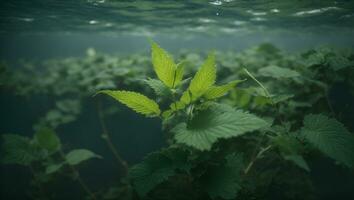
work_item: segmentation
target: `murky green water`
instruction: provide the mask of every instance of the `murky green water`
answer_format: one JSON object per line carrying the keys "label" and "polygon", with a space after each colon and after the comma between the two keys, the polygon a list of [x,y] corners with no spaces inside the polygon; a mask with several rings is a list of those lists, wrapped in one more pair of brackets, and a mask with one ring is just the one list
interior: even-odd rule
{"label": "murky green water", "polygon": [[16,0],[0,2],[0,128],[1,140],[0,199],[88,199],[147,200],[272,199],[353,199],[354,177],[354,49],[354,1],[346,0],[330,1],[210,0],[170,1],[166,0],[142,1],[114,0],[47,0]]}

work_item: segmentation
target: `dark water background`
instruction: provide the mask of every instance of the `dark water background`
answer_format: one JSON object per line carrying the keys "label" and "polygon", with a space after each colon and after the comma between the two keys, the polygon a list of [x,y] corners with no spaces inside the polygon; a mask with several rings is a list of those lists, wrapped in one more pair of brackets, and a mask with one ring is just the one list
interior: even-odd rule
{"label": "dark water background", "polygon": [[[169,51],[175,52],[182,48],[197,50],[207,50],[214,49],[239,51],[264,42],[269,42],[286,51],[295,52],[327,44],[339,47],[354,47],[354,1],[282,1],[278,3],[274,1],[116,1],[100,1],[96,0],[82,1],[38,1],[15,0],[17,1],[1,1],[0,6],[0,60],[5,60],[10,63],[15,63],[18,59],[37,60],[83,56],[87,48],[92,47],[102,53],[115,53],[127,55],[136,52],[149,52],[148,38],[152,38]],[[94,110],[95,105],[93,99],[85,102],[79,120],[59,128],[58,132],[66,148],[87,148],[105,157],[98,162],[85,163],[79,171],[93,189],[108,185],[121,175],[117,170],[117,164],[103,140],[99,138],[100,130],[97,116]],[[119,116],[107,119],[113,141],[123,156],[130,163],[138,163],[144,155],[165,145],[158,120],[141,117],[125,109]],[[0,133],[13,133],[31,136],[33,133],[32,124],[50,107],[51,99],[39,96],[29,99],[18,97],[0,90]],[[322,199],[354,199],[353,185],[354,181],[347,171],[336,168],[326,160],[319,160],[317,166],[313,166],[312,174]],[[1,181],[0,185],[1,199],[25,199],[25,192],[29,187],[30,173],[21,167],[1,165],[0,170]],[[80,188],[74,183],[65,181],[68,185],[55,185],[56,189],[63,199],[80,199]],[[340,102],[348,96],[344,96],[333,100]],[[324,175],[328,180],[323,180]]]}

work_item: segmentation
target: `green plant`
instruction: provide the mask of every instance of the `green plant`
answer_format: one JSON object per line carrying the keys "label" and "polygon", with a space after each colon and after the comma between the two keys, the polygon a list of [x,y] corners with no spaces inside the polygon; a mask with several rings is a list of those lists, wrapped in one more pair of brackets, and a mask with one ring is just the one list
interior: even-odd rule
{"label": "green plant", "polygon": [[95,194],[91,192],[91,191],[80,176],[76,166],[85,161],[94,158],[100,158],[102,157],[86,149],[76,149],[72,150],[66,154],[63,152],[60,140],[53,130],[46,128],[41,128],[34,134],[33,139],[15,134],[7,134],[3,135],[4,142],[3,147],[3,153],[2,163],[7,164],[12,164],[21,165],[29,168],[33,176],[32,184],[36,187],[32,195],[32,198],[37,199],[47,199],[51,197],[46,191],[45,185],[54,179],[56,174],[64,173],[64,169],[67,168],[71,171],[65,173],[69,174],[74,180],[76,180],[90,197],[92,199],[96,199]]}
{"label": "green plant", "polygon": [[[243,90],[256,91],[258,95],[258,104],[269,104],[276,112],[271,119],[262,118],[223,103],[216,103],[217,99],[225,95],[231,90],[238,91],[234,86],[243,81],[237,80],[219,86],[215,85],[216,79],[215,55],[211,53],[192,79],[183,79],[183,63],[176,64],[170,55],[152,41],[152,60],[155,72],[159,80],[150,78],[146,81],[158,97],[166,100],[160,105],[152,99],[142,94],[136,92],[120,90],[103,90],[99,92],[110,96],[135,111],[148,117],[160,117],[170,146],[147,156],[143,162],[132,167],[129,172],[129,178],[134,189],[142,199],[183,199],[187,196],[180,196],[160,197],[164,189],[173,194],[173,184],[179,184],[175,179],[180,180],[182,184],[191,186],[193,199],[233,199],[237,197],[242,199],[244,195],[261,195],[254,192],[263,188],[252,181],[257,181],[259,175],[265,174],[270,170],[264,169],[252,170],[257,162],[264,161],[263,165],[269,165],[276,160],[280,166],[289,161],[305,171],[311,170],[303,156],[307,145],[318,149],[326,155],[349,167],[353,167],[354,161],[354,136],[350,134],[342,124],[321,114],[305,116],[303,128],[295,130],[292,123],[281,118],[279,106],[294,95],[273,95],[248,70],[244,69],[245,74],[255,81],[259,86],[258,90],[243,88]],[[290,79],[301,76],[298,72],[273,66],[260,69],[259,73],[265,76]],[[248,145],[238,145],[239,140]],[[272,179],[272,176],[264,178]],[[296,193],[293,198],[297,198]]]}

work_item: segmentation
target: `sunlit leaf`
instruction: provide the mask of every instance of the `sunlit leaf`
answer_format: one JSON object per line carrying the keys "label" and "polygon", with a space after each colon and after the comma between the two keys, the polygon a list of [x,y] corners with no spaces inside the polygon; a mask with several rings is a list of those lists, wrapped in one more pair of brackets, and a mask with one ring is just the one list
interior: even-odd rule
{"label": "sunlit leaf", "polygon": [[215,99],[224,96],[228,91],[232,89],[239,83],[243,81],[244,80],[234,80],[236,81],[232,81],[229,83],[224,85],[218,86],[212,86],[207,90],[203,96],[207,99]]}
{"label": "sunlit leaf", "polygon": [[170,88],[173,88],[174,86],[176,69],[176,65],[173,60],[171,56],[155,42],[151,42],[152,56],[152,61],[154,69],[158,77],[164,84]]}
{"label": "sunlit leaf", "polygon": [[147,116],[156,116],[160,115],[160,110],[158,104],[153,100],[139,93],[128,91],[120,91],[104,90],[99,92],[99,93],[103,93],[108,95],[132,109],[138,113],[143,114]]}
{"label": "sunlit leaf", "polygon": [[194,100],[201,96],[202,95],[215,83],[216,77],[216,73],[215,58],[214,54],[209,54],[207,59],[206,60],[197,72],[191,81],[190,85],[189,86],[189,91],[190,91],[192,95],[192,99]]}

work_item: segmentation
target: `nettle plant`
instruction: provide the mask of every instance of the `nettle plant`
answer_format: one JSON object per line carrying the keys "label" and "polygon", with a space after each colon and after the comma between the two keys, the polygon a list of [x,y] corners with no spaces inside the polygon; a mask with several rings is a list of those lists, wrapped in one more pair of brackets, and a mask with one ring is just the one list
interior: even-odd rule
{"label": "nettle plant", "polygon": [[1,160],[3,164],[24,166],[29,168],[32,174],[31,189],[29,196],[34,199],[50,199],[55,198],[55,194],[48,192],[47,184],[55,181],[58,175],[67,176],[78,182],[78,183],[91,199],[96,199],[94,193],[90,190],[85,182],[81,177],[77,168],[78,165],[87,160],[95,158],[102,158],[101,156],[96,154],[89,150],[85,149],[74,149],[67,153],[64,153],[60,139],[52,129],[42,127],[37,131],[35,133],[32,138],[27,137],[16,134],[3,134],[3,156]]}
{"label": "nettle plant", "polygon": [[[254,168],[255,163],[260,160],[268,167],[275,163],[279,163],[279,157],[283,163],[291,162],[305,172],[311,170],[303,156],[309,149],[316,148],[328,156],[349,167],[353,167],[354,161],[354,138],[341,123],[322,114],[310,114],[304,118],[303,127],[296,130],[290,122],[259,117],[255,115],[222,103],[217,103],[217,99],[224,96],[231,90],[235,90],[236,85],[245,80],[237,80],[221,85],[216,85],[216,67],[214,54],[210,53],[205,61],[193,77],[184,78],[184,62],[176,64],[171,56],[156,43],[152,42],[152,64],[158,79],[149,79],[145,82],[153,89],[160,103],[138,92],[119,90],[103,90],[99,92],[110,96],[135,111],[148,117],[157,117],[161,119],[169,146],[160,151],[149,154],[141,163],[134,166],[129,170],[129,179],[131,184],[140,197],[144,199],[154,199],[158,197],[162,199],[230,199],[246,197],[259,197],[263,194],[256,191],[270,183],[275,175],[265,169]],[[259,85],[269,105],[277,109],[277,104],[288,100],[271,94],[251,73],[244,69],[244,73]],[[292,198],[298,198],[297,193]],[[184,192],[180,192],[182,187]]]}

